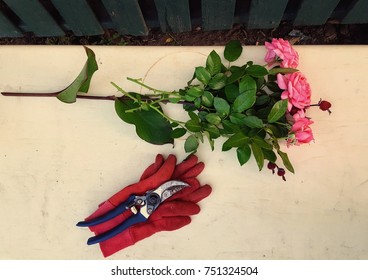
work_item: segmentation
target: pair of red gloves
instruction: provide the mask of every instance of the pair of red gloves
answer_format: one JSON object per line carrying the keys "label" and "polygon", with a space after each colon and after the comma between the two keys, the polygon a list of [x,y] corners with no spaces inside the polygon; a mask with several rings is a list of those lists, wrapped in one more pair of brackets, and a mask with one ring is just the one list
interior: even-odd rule
{"label": "pair of red gloves", "polygon": [[[98,209],[85,220],[89,220],[100,216],[115,208],[115,207],[129,198],[132,194],[139,195],[143,195],[148,191],[156,188],[167,181],[172,180],[180,180],[188,183],[190,187],[185,188],[162,203],[152,214],[147,221],[132,226],[114,237],[99,243],[102,254],[107,257],[127,247],[160,231],[172,231],[187,225],[191,222],[190,216],[200,213],[200,208],[197,203],[209,195],[213,189],[208,185],[201,186],[196,177],[203,171],[204,165],[195,155],[191,155],[185,160],[177,165],[175,155],[169,155],[166,160],[159,153],[156,157],[155,162],[148,167],[143,173],[139,182],[130,185],[124,188],[106,201],[100,204]],[[121,223],[132,215],[131,211],[127,211],[114,218],[104,223],[90,227],[90,230],[97,235],[103,233]]]}

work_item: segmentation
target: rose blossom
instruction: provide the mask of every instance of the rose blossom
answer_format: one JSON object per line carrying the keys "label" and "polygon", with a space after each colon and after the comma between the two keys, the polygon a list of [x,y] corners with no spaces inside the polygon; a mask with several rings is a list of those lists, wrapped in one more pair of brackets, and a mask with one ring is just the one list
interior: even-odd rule
{"label": "rose blossom", "polygon": [[265,60],[269,65],[275,62],[277,62],[281,60],[280,65],[283,68],[295,68],[298,66],[299,60],[299,56],[297,52],[293,48],[288,41],[286,41],[280,38],[281,39],[274,39],[276,38],[272,39],[271,43],[267,42],[266,41],[265,46],[267,50],[267,52],[265,56]]}
{"label": "rose blossom", "polygon": [[313,134],[311,129],[309,126],[314,123],[304,115],[304,112],[305,111],[301,110],[299,111],[293,115],[294,123],[292,126],[291,131],[295,136],[295,140],[296,140],[295,144],[297,145],[305,143],[309,143],[310,141],[314,140]]}
{"label": "rose blossom", "polygon": [[300,109],[303,109],[309,106],[311,102],[311,91],[310,86],[305,77],[302,73],[298,72],[293,73],[284,75],[280,74],[277,75],[277,83],[280,89],[284,90],[281,95],[281,99],[288,99],[288,111],[292,110],[293,106]]}

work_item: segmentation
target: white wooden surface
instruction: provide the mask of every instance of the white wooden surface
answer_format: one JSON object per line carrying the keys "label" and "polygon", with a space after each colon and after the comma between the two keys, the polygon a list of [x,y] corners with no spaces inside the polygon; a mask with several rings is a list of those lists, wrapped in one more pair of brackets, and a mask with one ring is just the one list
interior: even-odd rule
{"label": "white wooden surface", "polygon": [[[254,160],[240,168],[234,152],[221,153],[221,143],[217,142],[215,151],[211,152],[208,145],[202,145],[197,155],[207,165],[200,177],[201,182],[212,184],[214,194],[200,203],[202,211],[189,226],[177,231],[159,233],[113,255],[110,259],[368,259],[368,153],[367,86],[368,46],[297,46],[301,59],[299,68],[307,77],[312,86],[314,103],[323,97],[333,104],[331,115],[313,108],[308,113],[316,123],[312,126],[316,143],[287,149],[296,170],[296,175],[287,174],[287,183],[265,170],[259,173]],[[98,204],[125,185],[135,182],[145,167],[151,163],[157,153],[177,155],[179,161],[185,158],[181,139],[173,149],[170,145],[156,146],[145,143],[136,136],[133,127],[122,122],[114,112],[113,101],[78,100],[76,104],[66,105],[53,98],[25,98],[0,96],[0,259],[102,259],[99,247],[84,245],[91,232],[75,227],[75,223],[95,210]],[[92,47],[96,54],[100,70],[96,73],[91,85],[90,93],[101,95],[117,94],[109,81],[115,82],[128,90],[140,90],[127,81],[125,77],[142,78],[153,86],[169,90],[181,88],[191,77],[194,67],[205,63],[206,56],[213,48],[222,53],[222,47]],[[0,46],[0,91],[48,92],[62,89],[72,81],[84,64],[85,54],[81,46]],[[243,61],[252,60],[261,63],[265,52],[263,47],[245,47]],[[180,118],[182,112],[172,107],[164,109]]]}

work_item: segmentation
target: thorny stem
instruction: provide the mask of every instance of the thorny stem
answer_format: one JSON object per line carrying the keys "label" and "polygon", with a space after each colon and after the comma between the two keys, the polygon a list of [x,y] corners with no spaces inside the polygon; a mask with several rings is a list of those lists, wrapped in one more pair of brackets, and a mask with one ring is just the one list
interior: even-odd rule
{"label": "thorny stem", "polygon": [[154,106],[149,106],[163,117],[169,121],[170,122],[172,122],[180,124],[185,124],[185,122],[175,120],[169,117],[162,112],[156,107]]}
{"label": "thorny stem", "polygon": [[[6,92],[1,92],[1,95],[5,96],[14,97],[57,97],[57,95],[61,92],[45,93],[28,93]],[[113,101],[118,97],[114,95],[106,96],[96,96],[80,94],[77,94],[77,98],[83,99],[98,100],[106,100]],[[142,101],[154,101],[151,103],[158,103],[160,102],[165,104],[169,102],[170,101],[166,99],[156,100],[149,97],[144,97],[146,96],[142,95]],[[129,99],[133,99],[134,97],[128,95],[125,91],[121,91],[127,96],[123,96],[117,98],[128,100]],[[181,101],[180,101],[175,104],[192,104],[191,102]]]}
{"label": "thorny stem", "polygon": [[[2,92],[0,93],[4,96],[24,97],[57,97],[57,95],[61,92],[45,93],[26,93],[6,92]],[[115,95],[107,96],[95,96],[87,95],[77,94],[77,98],[83,99],[102,100],[107,100],[114,101],[116,97]]]}
{"label": "thorny stem", "polygon": [[138,79],[132,79],[134,78],[127,77],[127,81],[128,80],[137,84],[143,87],[156,93],[159,93],[167,95],[177,95],[178,92],[169,92],[157,89],[154,88],[145,84]]}

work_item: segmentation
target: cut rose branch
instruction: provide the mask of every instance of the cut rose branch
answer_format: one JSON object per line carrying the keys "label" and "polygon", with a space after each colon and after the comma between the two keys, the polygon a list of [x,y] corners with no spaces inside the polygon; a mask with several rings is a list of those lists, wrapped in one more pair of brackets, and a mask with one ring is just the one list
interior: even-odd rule
{"label": "cut rose branch", "polygon": [[[208,142],[213,151],[216,139],[225,138],[222,147],[222,151],[234,150],[239,164],[244,165],[253,156],[260,171],[266,163],[268,170],[286,180],[286,170],[294,174],[294,168],[285,150],[291,147],[309,143],[314,140],[312,128],[314,122],[307,114],[312,107],[318,107],[323,111],[331,112],[331,102],[320,99],[317,104],[312,104],[312,90],[306,76],[299,70],[299,55],[289,42],[282,39],[273,39],[265,44],[265,65],[256,65],[251,59],[241,66],[231,65],[242,55],[243,49],[239,41],[231,41],[225,46],[223,54],[224,62],[216,50],[209,53],[205,65],[200,65],[194,68],[192,79],[182,88],[169,91],[154,88],[133,77],[127,79],[146,90],[145,94],[126,91],[115,83],[111,83],[119,93],[119,96],[92,96],[87,94],[93,73],[98,70],[94,52],[85,47],[88,59],[81,72],[71,85],[60,92],[45,94],[19,93],[2,93],[8,96],[33,96],[56,97],[62,102],[73,103],[79,98],[114,101],[116,114],[126,123],[135,125],[137,135],[143,140],[155,145],[173,144],[176,138],[185,138],[184,149],[186,153],[195,153],[203,142]],[[176,104],[188,116],[185,121],[175,120],[164,111],[161,105],[168,103]]]}

